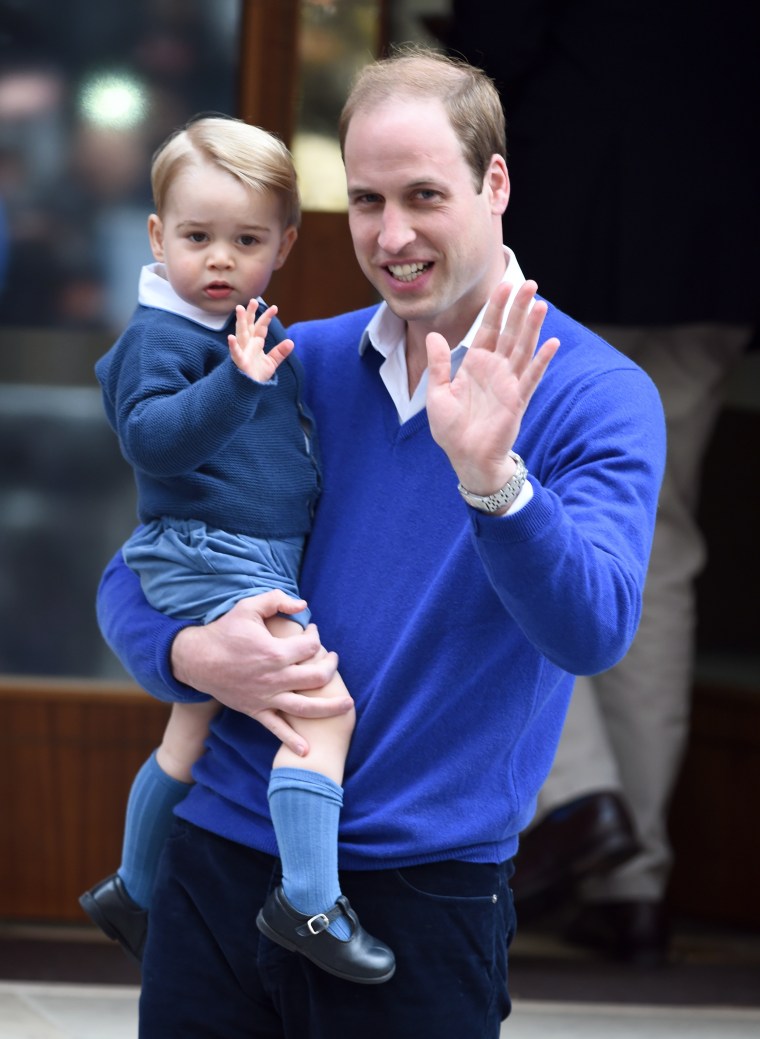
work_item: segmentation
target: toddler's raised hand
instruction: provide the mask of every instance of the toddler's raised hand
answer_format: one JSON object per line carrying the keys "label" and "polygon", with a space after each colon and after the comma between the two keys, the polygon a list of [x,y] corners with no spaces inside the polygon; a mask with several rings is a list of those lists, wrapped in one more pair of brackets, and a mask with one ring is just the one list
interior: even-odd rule
{"label": "toddler's raised hand", "polygon": [[246,308],[239,304],[236,308],[236,332],[228,336],[228,342],[231,358],[240,371],[257,381],[264,382],[270,379],[282,361],[292,352],[294,345],[291,339],[282,340],[267,353],[263,350],[271,321],[277,312],[277,306],[271,306],[256,319],[258,304],[256,300],[251,300]]}

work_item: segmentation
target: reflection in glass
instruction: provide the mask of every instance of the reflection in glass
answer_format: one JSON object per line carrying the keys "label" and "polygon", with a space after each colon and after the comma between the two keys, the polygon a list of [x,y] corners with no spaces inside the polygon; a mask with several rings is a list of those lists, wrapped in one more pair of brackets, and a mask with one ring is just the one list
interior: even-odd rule
{"label": "reflection in glass", "polygon": [[145,221],[151,209],[149,170],[152,152],[168,133],[201,109],[235,113],[241,0],[132,0],[127,5],[91,0],[0,0],[0,501],[0,674],[124,678],[123,673],[101,638],[94,613],[95,588],[105,563],[135,525],[133,477],[105,420],[92,366],[121,330],[135,306],[139,267],[150,258]]}
{"label": "reflection in glass", "polygon": [[380,24],[380,3],[375,0],[304,0],[301,6],[301,22],[299,42],[301,77],[297,123],[291,147],[298,172],[304,210],[341,212],[346,210],[345,178],[337,137],[338,118],[355,72],[377,53]]}
{"label": "reflection in glass", "polygon": [[120,330],[134,305],[137,270],[146,257],[145,220],[150,209],[149,165],[152,152],[169,131],[203,108],[235,112],[237,34],[240,0],[135,0],[127,5],[104,4],[101,0],[70,0],[65,5],[52,0],[0,0],[0,197],[6,225],[6,273],[0,293],[0,322],[3,326]]}

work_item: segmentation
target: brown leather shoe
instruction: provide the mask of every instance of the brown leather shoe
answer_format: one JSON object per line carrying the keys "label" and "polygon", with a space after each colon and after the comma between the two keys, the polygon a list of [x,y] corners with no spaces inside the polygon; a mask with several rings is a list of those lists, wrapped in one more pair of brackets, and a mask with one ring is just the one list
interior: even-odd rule
{"label": "brown leather shoe", "polygon": [[629,901],[588,903],[568,926],[564,935],[567,941],[593,949],[613,959],[641,966],[661,966],[667,959],[670,937],[670,930],[664,903],[657,901]]}
{"label": "brown leather shoe", "polygon": [[573,883],[589,875],[607,872],[634,856],[640,850],[630,816],[621,798],[613,792],[599,792],[568,803],[555,810],[522,836],[515,862],[514,888],[516,900],[523,913],[528,903],[534,909],[558,893],[567,891]]}

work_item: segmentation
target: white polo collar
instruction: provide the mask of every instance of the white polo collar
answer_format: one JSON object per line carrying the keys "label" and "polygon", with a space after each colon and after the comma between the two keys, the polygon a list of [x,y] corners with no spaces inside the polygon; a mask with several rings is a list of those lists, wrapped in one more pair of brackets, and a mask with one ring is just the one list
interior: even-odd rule
{"label": "white polo collar", "polygon": [[176,293],[167,279],[164,264],[159,262],[146,265],[141,269],[138,291],[138,302],[142,305],[166,311],[178,315],[214,331],[220,331],[227,323],[232,313],[224,315],[212,315],[185,301]]}
{"label": "white polo collar", "polygon": [[[428,382],[428,370],[424,371],[411,397],[408,388],[408,371],[406,361],[406,323],[394,314],[386,303],[382,303],[368,324],[360,340],[359,351],[362,355],[370,344],[384,359],[378,371],[403,423],[425,408]],[[486,302],[461,343],[451,349],[451,373],[453,378],[479,328],[488,304]],[[507,302],[504,315],[505,321],[516,290],[525,280],[514,253],[504,246],[506,265],[503,281],[509,281],[513,289]]]}
{"label": "white polo collar", "polygon": [[[368,324],[360,340],[359,349],[360,354],[364,353],[369,344],[386,359],[398,348],[405,345],[406,323],[394,314],[387,303],[383,302]],[[525,279],[514,252],[505,246],[504,250],[506,261],[505,272],[501,282],[509,281],[513,288],[505,308],[504,321],[509,311],[515,292]],[[465,337],[458,346],[469,347],[482,321],[487,306],[487,302],[480,311]],[[452,348],[452,353],[458,348]]]}

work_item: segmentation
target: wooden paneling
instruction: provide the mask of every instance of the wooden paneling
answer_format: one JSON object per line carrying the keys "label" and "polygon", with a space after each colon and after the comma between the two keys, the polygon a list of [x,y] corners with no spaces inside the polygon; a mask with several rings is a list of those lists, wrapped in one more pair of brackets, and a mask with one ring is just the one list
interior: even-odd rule
{"label": "wooden paneling", "polygon": [[[0,918],[33,921],[78,922],[86,919],[77,902],[81,892],[119,866],[125,804],[133,775],[160,740],[169,709],[134,686],[5,678],[0,683]],[[717,685],[696,688],[691,739],[671,811],[671,827],[676,859],[668,901],[676,913],[724,924],[760,928],[760,841],[755,823],[755,799],[760,786],[760,690]]]}
{"label": "wooden paneling", "polygon": [[695,691],[689,744],[670,814],[670,830],[676,855],[668,899],[674,911],[694,918],[760,929],[760,841],[757,803],[760,792],[760,687],[740,687],[722,683],[698,686]]}
{"label": "wooden paneling", "polygon": [[119,865],[124,814],[128,792],[134,774],[159,741],[169,709],[132,685],[4,679],[0,684],[0,917],[14,919],[72,921],[85,919],[77,900],[80,893]]}

